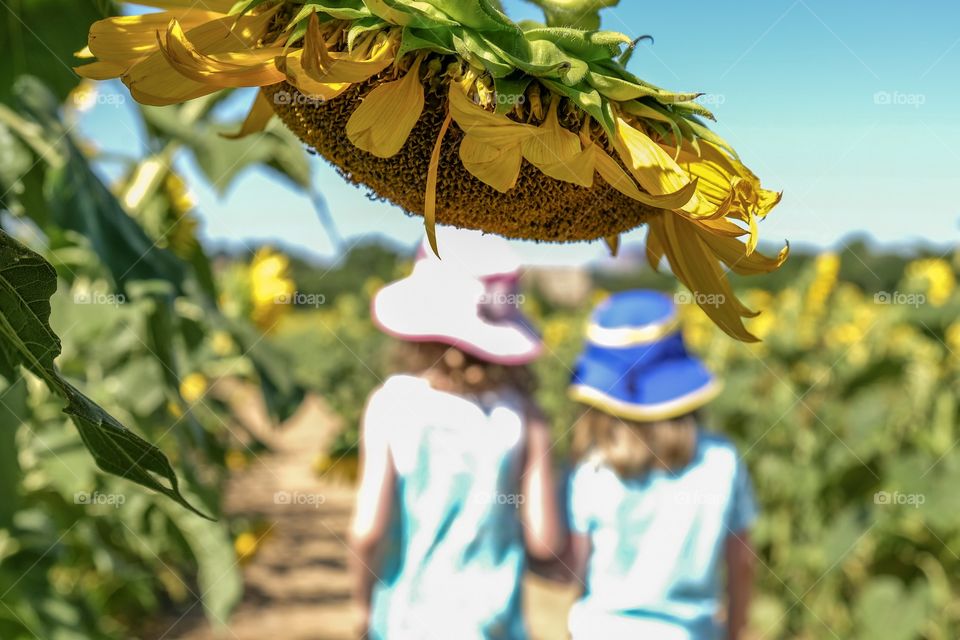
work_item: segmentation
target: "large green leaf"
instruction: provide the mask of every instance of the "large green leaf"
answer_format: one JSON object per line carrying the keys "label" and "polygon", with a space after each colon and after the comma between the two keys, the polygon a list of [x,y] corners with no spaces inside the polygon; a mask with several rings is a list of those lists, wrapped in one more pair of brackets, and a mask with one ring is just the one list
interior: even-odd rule
{"label": "large green leaf", "polygon": [[217,523],[191,517],[181,510],[163,507],[187,543],[197,563],[198,594],[201,599],[208,618],[215,626],[222,627],[243,594],[243,581],[230,535],[225,527]]}
{"label": "large green leaf", "polygon": [[185,107],[144,107],[142,111],[146,123],[155,131],[180,143],[193,154],[199,167],[214,189],[223,194],[243,170],[257,164],[269,167],[298,187],[305,189],[311,189],[311,171],[308,157],[296,136],[283,127],[271,128],[264,132],[237,140],[224,138],[221,134],[225,132],[225,127],[204,127],[198,130],[196,123],[189,122],[181,112]]}
{"label": "large green leaf", "polygon": [[13,522],[13,516],[19,507],[20,501],[19,484],[21,473],[18,457],[18,450],[16,440],[17,428],[20,423],[20,416],[24,415],[26,404],[26,385],[21,377],[11,384],[0,380],[0,425],[4,425],[0,430],[0,495],[4,496],[0,503],[0,529],[9,529]]}
{"label": "large green leaf", "polygon": [[85,444],[102,470],[135,482],[165,495],[201,516],[207,517],[192,506],[180,492],[176,475],[170,463],[160,450],[133,433],[62,377],[54,363],[61,350],[61,342],[50,326],[50,298],[57,289],[56,273],[48,262],[0,229],[0,341],[22,366],[43,380],[49,388],[68,402],[64,411],[72,418]]}
{"label": "large green leaf", "polygon": [[113,4],[106,0],[67,2],[60,0],[6,0],[0,7],[0,59],[4,60],[0,68],[0,102],[10,102],[15,79],[24,74],[40,76],[61,101],[81,80],[71,68],[82,61],[74,59],[73,53],[83,48],[87,40],[87,32],[91,23],[109,15]]}
{"label": "large green leaf", "polygon": [[[88,162],[76,146],[59,118],[57,101],[38,79],[24,76],[17,81],[14,91],[22,112],[13,130],[42,157],[47,166],[44,182],[44,192],[52,223],[59,227],[78,232],[87,238],[121,290],[132,280],[161,279],[173,283],[179,290],[185,275],[184,265],[170,252],[156,245],[136,221],[129,216],[114,196],[93,172]],[[34,211],[26,210],[26,214],[42,225],[46,219],[34,215]]]}

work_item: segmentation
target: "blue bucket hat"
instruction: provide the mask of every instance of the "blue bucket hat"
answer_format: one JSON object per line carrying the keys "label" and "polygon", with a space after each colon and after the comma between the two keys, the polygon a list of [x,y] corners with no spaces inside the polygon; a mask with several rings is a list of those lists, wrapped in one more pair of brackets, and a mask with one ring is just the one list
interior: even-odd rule
{"label": "blue bucket hat", "polygon": [[672,419],[686,414],[708,403],[720,392],[721,384],[706,368],[701,361],[687,352],[681,334],[678,314],[671,298],[660,292],[648,290],[636,290],[614,294],[599,304],[592,314],[587,330],[587,343],[575,366],[570,392],[573,399],[618,417],[643,422]]}

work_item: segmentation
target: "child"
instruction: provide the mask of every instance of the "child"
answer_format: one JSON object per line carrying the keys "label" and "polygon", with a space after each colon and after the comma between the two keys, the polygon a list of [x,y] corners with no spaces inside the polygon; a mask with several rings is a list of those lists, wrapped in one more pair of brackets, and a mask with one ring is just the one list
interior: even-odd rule
{"label": "child", "polygon": [[548,426],[530,398],[534,379],[526,365],[540,355],[541,343],[517,310],[518,266],[505,241],[477,233],[442,230],[438,236],[445,260],[439,261],[427,250],[422,250],[411,275],[380,290],[372,304],[373,320],[382,330],[402,341],[398,359],[402,373],[391,377],[370,397],[365,414],[362,438],[363,467],[352,534],[354,569],[362,629],[372,638],[394,640],[525,639],[520,584],[526,555],[551,559],[566,544],[553,487]]}
{"label": "child", "polygon": [[[634,291],[613,295],[595,309],[587,333],[587,345],[576,366],[570,396],[588,407],[575,429],[574,450],[581,460],[570,480],[569,510],[571,523],[570,565],[584,589],[568,620],[572,638],[681,640],[738,639],[745,623],[753,573],[753,557],[748,532],[756,513],[749,477],[733,445],[722,436],[699,430],[696,411],[716,396],[720,385],[684,347],[673,302],[665,295],[651,291]],[[726,614],[718,615],[721,598],[720,565],[726,564]],[[718,619],[725,619],[725,634]]]}

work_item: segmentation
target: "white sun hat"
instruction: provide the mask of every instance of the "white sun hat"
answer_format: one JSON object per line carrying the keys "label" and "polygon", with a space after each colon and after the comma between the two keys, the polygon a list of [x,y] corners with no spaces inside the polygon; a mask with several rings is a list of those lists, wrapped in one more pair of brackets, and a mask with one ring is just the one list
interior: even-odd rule
{"label": "white sun hat", "polygon": [[520,296],[503,286],[504,281],[515,282],[520,273],[520,261],[508,243],[499,237],[448,228],[438,229],[438,243],[444,256],[443,260],[437,259],[428,248],[419,252],[411,275],[384,287],[374,297],[371,310],[374,323],[384,332],[402,340],[448,344],[478,358],[497,364],[522,365],[533,361],[541,354],[542,342],[519,310]]}

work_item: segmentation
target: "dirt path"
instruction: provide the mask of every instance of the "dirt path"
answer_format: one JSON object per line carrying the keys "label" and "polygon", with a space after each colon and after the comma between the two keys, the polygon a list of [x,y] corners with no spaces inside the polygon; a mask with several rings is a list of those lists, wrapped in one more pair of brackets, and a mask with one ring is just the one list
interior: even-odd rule
{"label": "dirt path", "polygon": [[[200,615],[191,615],[170,625],[164,625],[163,640],[346,640],[354,638],[345,540],[353,507],[354,487],[330,477],[318,478],[312,467],[324,445],[324,426],[331,422],[319,403],[311,402],[278,432],[270,433],[271,451],[232,480],[226,495],[226,511],[264,520],[267,531],[257,553],[244,568],[245,593],[227,628],[216,634]],[[571,598],[570,594],[532,577],[525,584],[531,632],[537,640],[564,639],[566,612]]]}

